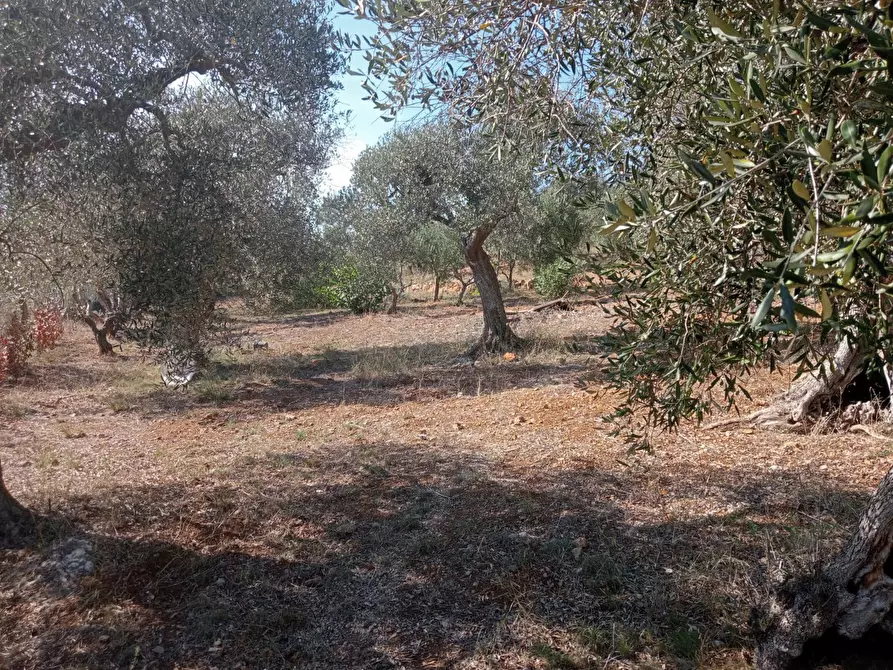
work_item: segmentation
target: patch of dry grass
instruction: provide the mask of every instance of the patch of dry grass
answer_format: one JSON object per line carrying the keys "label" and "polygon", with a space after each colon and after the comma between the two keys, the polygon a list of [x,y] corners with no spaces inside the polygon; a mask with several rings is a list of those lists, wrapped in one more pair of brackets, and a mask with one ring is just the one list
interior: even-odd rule
{"label": "patch of dry grass", "polygon": [[[0,556],[0,664],[7,667],[358,668],[710,668],[730,670],[749,667],[750,608],[766,594],[765,568],[783,562],[794,570],[808,567],[839,545],[891,455],[866,436],[807,436],[687,430],[664,438],[655,454],[630,455],[598,419],[612,408],[613,396],[582,393],[571,385],[575,376],[594,367],[606,320],[596,306],[561,314],[523,314],[516,327],[531,344],[511,361],[498,357],[455,368],[451,360],[478,331],[480,317],[470,309],[418,306],[395,317],[323,313],[249,322],[271,349],[224,355],[186,393],[161,390],[156,369],[128,350],[110,362],[97,359],[86,332],[71,331],[51,360],[38,359],[32,379],[0,390],[0,454],[10,489],[45,518],[43,546]],[[53,592],[39,575],[39,564],[57,538],[85,534],[95,545],[97,571],[66,596]],[[756,375],[750,389],[766,398],[779,378]]]}

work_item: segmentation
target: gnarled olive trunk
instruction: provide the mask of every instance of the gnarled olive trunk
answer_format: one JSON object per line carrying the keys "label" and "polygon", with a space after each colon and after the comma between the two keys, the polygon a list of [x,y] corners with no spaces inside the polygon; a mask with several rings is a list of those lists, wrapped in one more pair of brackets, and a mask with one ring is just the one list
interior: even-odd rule
{"label": "gnarled olive trunk", "polygon": [[399,294],[397,290],[394,286],[390,286],[389,288],[391,296],[391,301],[386,313],[390,315],[396,314],[398,310],[398,306]]}
{"label": "gnarled olive trunk", "polygon": [[866,357],[856,344],[844,337],[839,343],[833,357],[825,362],[820,368],[804,376],[794,383],[790,389],[776,398],[770,406],[751,415],[747,420],[764,427],[780,427],[798,425],[820,416],[828,400],[836,401],[842,397],[844,392],[859,376],[865,367]]}
{"label": "gnarled olive trunk", "polygon": [[471,269],[481,298],[483,313],[483,330],[480,340],[469,353],[476,354],[483,352],[507,351],[520,345],[520,340],[509,326],[497,274],[493,265],[483,246],[484,242],[495,227],[495,223],[477,228],[469,237],[463,240],[463,246],[465,257]]}
{"label": "gnarled olive trunk", "polygon": [[799,423],[810,415],[824,398],[842,395],[844,390],[857,378],[864,368],[865,357],[859,350],[858,346],[844,337],[839,343],[833,359],[825,363],[819,372],[809,375],[791,389],[785,397],[791,405],[791,419]]}
{"label": "gnarled olive trunk", "polygon": [[6,487],[3,479],[2,462],[0,462],[0,548],[8,547],[17,545],[31,532],[33,524],[33,515],[16,500],[9,492]]}
{"label": "gnarled olive trunk", "polygon": [[439,299],[440,289],[440,275],[435,275],[433,302],[437,303]]}
{"label": "gnarled olive trunk", "polygon": [[470,281],[466,281],[464,276],[462,275],[461,271],[455,273],[455,278],[459,281],[460,285],[460,292],[459,292],[456,304],[458,306],[463,306],[464,302],[464,298],[468,288],[470,286],[474,283],[473,277]]}
{"label": "gnarled olive trunk", "polygon": [[113,346],[107,338],[114,337],[119,326],[119,320],[117,315],[112,315],[105,319],[101,326],[97,325],[96,321],[92,315],[82,316],[82,320],[90,327],[100,351],[100,355],[109,355],[113,353]]}
{"label": "gnarled olive trunk", "polygon": [[893,544],[893,470],[891,468],[878,486],[862,516],[857,530],[843,550],[817,576],[788,582],[771,597],[769,610],[770,622],[758,645],[756,661],[758,670],[783,670],[802,654],[806,642],[819,638],[830,630],[848,639],[858,639],[877,625],[893,633],[893,621],[890,610],[893,603],[893,562],[890,557]]}

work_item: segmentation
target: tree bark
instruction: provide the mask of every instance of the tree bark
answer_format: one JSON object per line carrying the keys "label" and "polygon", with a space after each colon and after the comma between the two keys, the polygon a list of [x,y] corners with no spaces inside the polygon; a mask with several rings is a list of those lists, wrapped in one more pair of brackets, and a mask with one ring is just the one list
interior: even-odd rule
{"label": "tree bark", "polygon": [[396,288],[392,286],[390,287],[391,297],[391,303],[386,313],[390,315],[396,314],[398,309],[398,302],[399,294]]}
{"label": "tree bark", "polygon": [[844,391],[859,375],[865,369],[866,357],[856,344],[844,337],[839,343],[834,355],[817,370],[801,378],[787,391],[776,398],[769,406],[746,417],[717,422],[707,428],[714,428],[737,423],[750,423],[767,428],[788,428],[800,425],[823,414],[829,401],[833,402],[841,398]]}
{"label": "tree bark", "polygon": [[2,463],[0,461],[0,548],[6,548],[15,546],[21,543],[23,539],[31,533],[34,521],[32,514],[15,499],[6,488],[3,478]]}
{"label": "tree bark", "polygon": [[787,399],[791,404],[791,419],[795,422],[800,422],[811,414],[821,400],[830,396],[842,394],[844,390],[862,372],[866,359],[857,346],[844,337],[839,343],[832,361],[824,363],[820,372],[807,376],[802,383],[796,384],[787,395]]}
{"label": "tree bark", "polygon": [[517,347],[521,341],[509,326],[497,274],[491,261],[483,246],[484,242],[495,227],[495,222],[488,225],[478,227],[469,237],[462,241],[466,260],[470,267],[481,298],[483,313],[483,331],[480,339],[468,354],[475,355],[484,352],[493,352],[506,351]]}
{"label": "tree bark", "polygon": [[117,328],[117,324],[114,316],[108,317],[100,328],[91,316],[83,316],[82,320],[90,327],[100,351],[100,355],[109,355],[113,354],[113,346],[108,340],[108,336],[113,336]]}
{"label": "tree bark", "polygon": [[439,299],[440,287],[440,275],[435,275],[434,291],[433,302],[437,303]]}
{"label": "tree bark", "polygon": [[[505,263],[505,269],[502,273],[505,278],[506,277],[508,290],[511,292],[513,288],[513,272],[517,261],[512,260]],[[501,261],[500,264],[501,267]]]}
{"label": "tree bark", "polygon": [[473,277],[470,281],[466,281],[462,274],[461,270],[454,272],[454,277],[460,284],[460,291],[457,299],[456,306],[463,306],[464,302],[464,298],[468,288],[470,286],[474,283]]}
{"label": "tree bark", "polygon": [[893,601],[893,562],[890,557],[893,546],[893,469],[890,469],[878,486],[862,516],[857,530],[843,550],[815,577],[790,581],[783,585],[770,599],[770,622],[758,645],[756,660],[758,670],[783,670],[802,654],[805,643],[831,631],[853,640],[860,638],[877,624],[889,632],[893,632],[893,619],[889,616]]}
{"label": "tree bark", "polygon": [[89,130],[98,128],[112,133],[122,131],[138,108],[151,112],[155,109],[151,102],[155,100],[172,84],[193,73],[203,75],[213,70],[220,72],[227,68],[227,63],[199,52],[192,55],[189,59],[167,67],[160,67],[135,75],[126,87],[128,93],[116,96],[102,95],[85,103],[77,101],[65,102],[60,100],[52,106],[52,116],[34,123],[26,119],[21,128],[14,132],[6,133],[0,140],[0,162],[19,161],[42,152],[62,150]]}

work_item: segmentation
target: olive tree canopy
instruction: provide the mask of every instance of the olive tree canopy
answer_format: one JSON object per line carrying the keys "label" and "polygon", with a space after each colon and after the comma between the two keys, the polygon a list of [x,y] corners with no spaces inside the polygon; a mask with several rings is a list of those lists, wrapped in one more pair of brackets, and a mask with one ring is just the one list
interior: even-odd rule
{"label": "olive tree canopy", "polygon": [[[50,290],[66,295],[85,281],[120,294],[121,324],[144,342],[194,351],[201,348],[220,292],[244,280],[267,289],[283,282],[307,233],[316,184],[334,136],[331,91],[342,60],[331,48],[331,32],[324,1],[243,0],[23,0],[3,3],[0,12],[0,316],[4,301],[25,296],[42,300]],[[24,526],[29,517],[6,491],[0,477],[0,545]],[[92,324],[102,349],[105,335],[120,324],[108,318],[100,331]]]}
{"label": "olive tree canopy", "polygon": [[412,260],[417,256],[416,233],[435,223],[455,231],[467,264],[471,267],[482,302],[484,314],[484,328],[478,349],[493,350],[512,348],[518,341],[507,322],[502,296],[495,270],[483,245],[495,231],[524,225],[525,219],[536,212],[536,179],[532,164],[525,157],[512,154],[494,159],[489,155],[487,139],[479,133],[440,124],[429,124],[415,129],[399,130],[385,137],[380,144],[363,152],[355,162],[352,186],[360,213],[358,218],[370,246],[378,248],[378,257]]}
{"label": "olive tree canopy", "polygon": [[[331,138],[333,77],[342,60],[330,50],[331,29],[325,18],[325,3],[270,0],[246,3],[229,0],[166,2],[111,2],[104,0],[30,0],[6,3],[0,11],[0,175],[0,249],[7,257],[2,279],[7,286],[19,291],[35,287],[53,274],[59,285],[74,268],[89,267],[96,259],[94,251],[105,243],[95,238],[91,225],[79,225],[82,212],[113,206],[114,198],[107,188],[111,170],[121,170],[120,157],[141,141],[158,136],[168,145],[173,128],[170,116],[189,103],[198,87],[208,89],[256,119],[289,116],[302,133],[292,153],[295,164],[314,169],[323,161]],[[232,134],[239,134],[238,119],[233,118]]]}
{"label": "olive tree canopy", "polygon": [[326,109],[326,95],[337,60],[328,47],[330,26],[323,20],[323,2],[292,2],[288,0],[192,0],[149,2],[134,0],[119,2],[107,0],[25,0],[6,3],[0,11],[0,38],[3,42],[0,112],[0,158],[14,162],[47,150],[62,150],[82,138],[123,131],[139,110],[155,116],[161,128],[167,111],[192,77],[205,76],[236,98],[261,108],[286,109],[300,114],[312,125]]}

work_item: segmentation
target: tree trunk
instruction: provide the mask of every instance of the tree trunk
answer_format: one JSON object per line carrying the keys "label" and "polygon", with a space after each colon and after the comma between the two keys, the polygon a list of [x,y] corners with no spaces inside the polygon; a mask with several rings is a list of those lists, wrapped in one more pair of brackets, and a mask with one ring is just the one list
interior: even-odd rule
{"label": "tree trunk", "polygon": [[102,355],[109,355],[113,353],[113,345],[108,341],[108,337],[114,335],[117,327],[117,323],[114,316],[108,317],[100,328],[91,316],[82,316],[82,320],[91,328],[93,335]]}
{"label": "tree trunk", "polygon": [[437,303],[439,299],[440,285],[440,279],[439,275],[435,275],[434,291],[433,302]]}
{"label": "tree trunk", "polygon": [[[510,292],[513,288],[513,273],[516,261],[512,260],[506,262],[502,274],[506,278],[507,282],[507,287]],[[497,267],[502,267],[501,260]]]}
{"label": "tree trunk", "polygon": [[397,313],[399,293],[398,293],[397,289],[392,286],[390,287],[391,297],[391,303],[386,313],[392,315]]}
{"label": "tree trunk", "polygon": [[466,293],[469,286],[475,282],[473,281],[466,282],[459,272],[456,275],[457,280],[460,282],[460,292],[457,299],[456,306],[463,306],[464,302],[464,297]]}
{"label": "tree trunk", "polygon": [[32,514],[13,497],[6,488],[3,480],[2,463],[0,463],[0,548],[6,548],[18,545],[31,532],[34,521]]}
{"label": "tree trunk", "polygon": [[[801,424],[812,417],[817,417],[823,413],[823,407],[830,401],[838,401],[842,396],[844,391],[859,375],[865,368],[866,358],[857,345],[844,337],[840,342],[832,359],[824,363],[820,369],[802,377],[786,392],[782,394],[768,407],[749,416],[746,420],[764,427],[788,427]],[[724,424],[729,422],[718,422]]]}
{"label": "tree trunk", "polygon": [[893,632],[890,610],[893,603],[893,562],[890,555],[893,547],[893,468],[885,476],[874,493],[855,533],[843,550],[817,576],[787,582],[770,599],[769,625],[759,641],[756,658],[757,670],[783,670],[802,654],[805,643],[831,631],[849,639],[857,640],[877,624],[888,632]]}
{"label": "tree trunk", "polygon": [[483,243],[495,227],[495,224],[479,227],[463,244],[466,259],[472,271],[481,298],[483,313],[483,330],[480,340],[468,354],[475,355],[482,352],[492,352],[505,351],[515,348],[520,344],[520,340],[510,327],[507,318],[497,274],[489,257],[483,247]]}

